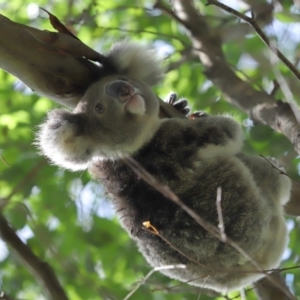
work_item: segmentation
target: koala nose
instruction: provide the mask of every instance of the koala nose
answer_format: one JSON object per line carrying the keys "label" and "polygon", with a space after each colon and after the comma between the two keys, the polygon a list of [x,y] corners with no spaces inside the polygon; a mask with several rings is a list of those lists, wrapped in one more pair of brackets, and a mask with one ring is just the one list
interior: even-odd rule
{"label": "koala nose", "polygon": [[122,102],[125,102],[129,100],[135,93],[135,89],[132,85],[127,82],[125,82],[120,80],[109,83],[106,87],[106,94]]}

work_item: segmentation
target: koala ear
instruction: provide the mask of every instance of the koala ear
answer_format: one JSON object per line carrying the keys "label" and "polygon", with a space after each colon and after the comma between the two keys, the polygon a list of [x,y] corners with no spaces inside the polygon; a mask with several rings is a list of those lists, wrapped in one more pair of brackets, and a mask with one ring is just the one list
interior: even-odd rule
{"label": "koala ear", "polygon": [[115,44],[107,55],[106,55],[110,62],[116,70],[118,74],[121,74],[141,80],[151,86],[157,84],[163,77],[164,73],[164,69],[162,65],[162,60],[158,58],[158,57],[154,49],[149,49],[149,46],[141,45],[130,42],[123,41]]}
{"label": "koala ear", "polygon": [[135,114],[144,115],[146,110],[144,98],[141,95],[137,94],[133,96],[132,96],[130,100],[126,103],[125,109],[129,112],[133,114]]}

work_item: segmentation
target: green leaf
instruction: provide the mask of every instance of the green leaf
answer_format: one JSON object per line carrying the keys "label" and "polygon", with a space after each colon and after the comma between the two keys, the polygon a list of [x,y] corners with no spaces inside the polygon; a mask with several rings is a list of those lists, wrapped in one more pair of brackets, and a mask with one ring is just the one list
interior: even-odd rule
{"label": "green leaf", "polygon": [[300,16],[298,15],[287,12],[275,12],[274,15],[278,20],[284,23],[292,23],[299,22],[300,20]]}
{"label": "green leaf", "polygon": [[21,229],[25,226],[27,222],[27,218],[29,214],[29,211],[27,207],[24,203],[18,202],[14,202],[5,207],[4,213],[7,218],[12,225],[15,230],[17,230]]}

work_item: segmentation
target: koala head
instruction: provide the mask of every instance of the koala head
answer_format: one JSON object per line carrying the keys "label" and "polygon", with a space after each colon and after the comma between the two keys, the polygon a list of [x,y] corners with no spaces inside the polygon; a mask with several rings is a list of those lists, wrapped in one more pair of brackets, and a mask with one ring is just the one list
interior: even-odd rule
{"label": "koala head", "polygon": [[158,116],[159,106],[158,99],[151,89],[147,84],[140,80],[117,75],[111,75],[103,78],[91,85],[72,113],[63,109],[56,109],[49,112],[45,123],[40,126],[40,130],[37,137],[37,144],[44,154],[55,164],[74,171],[86,169],[91,161],[105,158],[112,159],[121,157],[123,155],[132,154],[150,140],[160,125],[161,122]]}
{"label": "koala head", "polygon": [[154,51],[147,46],[143,46],[123,41],[114,45],[106,56],[107,64],[102,66],[104,74],[88,88],[76,107],[72,112],[62,109],[56,109],[49,112],[45,123],[41,125],[37,137],[36,142],[42,153],[46,156],[55,164],[74,171],[86,169],[93,160],[104,159],[113,159],[132,154],[152,138],[161,122],[158,116],[159,110],[159,100],[153,92],[150,87],[159,82],[163,76],[163,69],[160,61]]}

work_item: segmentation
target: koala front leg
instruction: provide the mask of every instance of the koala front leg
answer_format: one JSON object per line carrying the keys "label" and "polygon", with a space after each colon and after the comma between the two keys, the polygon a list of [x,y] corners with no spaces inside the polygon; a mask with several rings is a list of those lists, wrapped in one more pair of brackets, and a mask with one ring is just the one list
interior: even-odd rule
{"label": "koala front leg", "polygon": [[217,156],[231,156],[235,155],[240,152],[243,145],[243,132],[240,125],[234,119],[229,116],[209,116],[204,114],[199,117],[190,121],[195,122],[195,126],[198,128],[199,132],[198,143],[200,148],[199,153],[202,158],[206,159]]}

